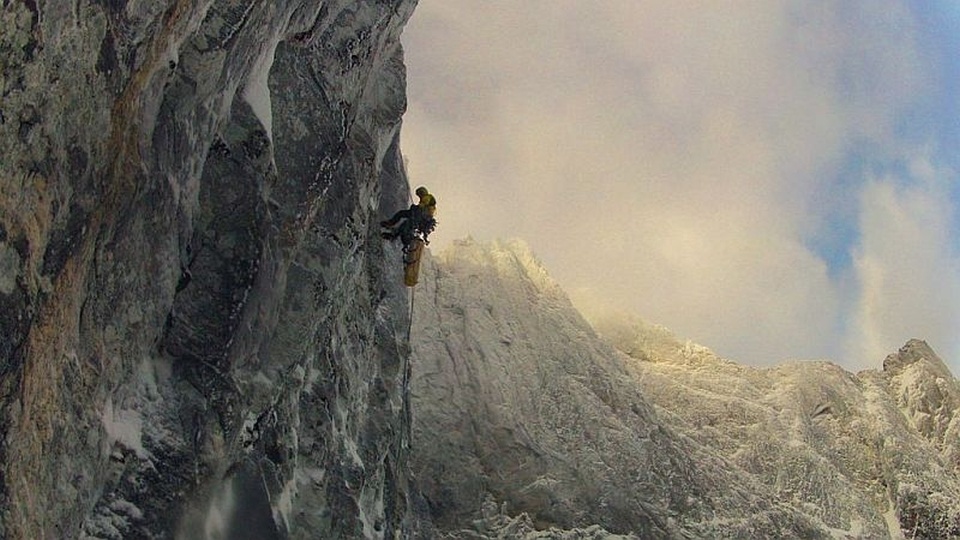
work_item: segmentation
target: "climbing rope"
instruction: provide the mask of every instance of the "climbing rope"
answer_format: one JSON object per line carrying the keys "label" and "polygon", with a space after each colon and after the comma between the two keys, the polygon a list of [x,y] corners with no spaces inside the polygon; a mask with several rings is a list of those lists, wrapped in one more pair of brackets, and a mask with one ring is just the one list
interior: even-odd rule
{"label": "climbing rope", "polygon": [[414,305],[415,293],[416,287],[410,287],[411,294],[410,295],[410,304],[408,316],[408,320],[407,341],[409,346],[412,332],[412,326],[414,311]]}
{"label": "climbing rope", "polygon": [[[412,354],[411,338],[415,295],[415,287],[411,287],[410,298],[410,304],[408,316],[407,343],[407,347],[406,354],[401,354],[402,362],[401,366],[402,372],[402,380],[401,385],[402,389],[401,400],[402,414],[406,427],[407,438],[412,436],[412,410],[410,402],[410,383],[412,372],[411,358]],[[396,458],[398,463],[402,463],[405,450],[412,446],[412,439],[406,438],[405,444],[397,445],[396,452]]]}

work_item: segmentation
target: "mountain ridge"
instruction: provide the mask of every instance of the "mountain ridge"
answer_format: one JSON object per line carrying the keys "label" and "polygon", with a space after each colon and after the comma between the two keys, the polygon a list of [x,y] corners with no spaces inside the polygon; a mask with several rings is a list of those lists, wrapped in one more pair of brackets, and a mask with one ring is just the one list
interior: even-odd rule
{"label": "mountain ridge", "polygon": [[[951,407],[957,380],[942,378],[944,364],[927,345],[916,339],[891,356],[885,369],[851,373],[830,361],[792,362],[768,368],[751,368],[718,357],[704,346],[678,340],[663,327],[590,327],[526,245],[517,241],[482,243],[465,240],[425,262],[425,292],[414,311],[413,361],[414,447],[427,449],[412,462],[438,524],[449,525],[445,517],[473,518],[484,501],[464,495],[485,491],[545,531],[600,526],[606,535],[636,533],[649,538],[724,537],[858,538],[943,537],[960,534],[960,513],[950,501],[960,488],[955,465],[957,414]],[[512,459],[539,459],[566,465],[568,474],[545,467],[538,470],[499,469],[493,456],[511,444],[539,448],[537,453],[515,450]],[[486,455],[484,465],[446,484],[437,471],[455,470]],[[557,510],[557,501],[586,501],[592,498],[608,502],[581,512]],[[565,446],[552,430],[575,431],[590,449]],[[594,476],[610,488],[605,491],[579,491],[576,484]],[[447,380],[443,373],[474,370],[472,379]],[[586,373],[593,384],[569,384],[569,374]],[[475,403],[474,407],[451,412],[453,403]],[[430,401],[438,388],[446,392],[441,404]],[[630,426],[607,434],[598,425]],[[462,419],[469,418],[470,436],[459,430]],[[534,406],[513,407],[520,396]],[[446,342],[444,351],[432,348],[434,340]],[[540,488],[540,502],[526,495]],[[549,333],[572,332],[570,340]],[[579,411],[574,415],[556,414],[563,409]],[[596,469],[587,460],[606,464]],[[630,490],[636,497],[618,497]],[[633,520],[621,518],[636,510]]]}

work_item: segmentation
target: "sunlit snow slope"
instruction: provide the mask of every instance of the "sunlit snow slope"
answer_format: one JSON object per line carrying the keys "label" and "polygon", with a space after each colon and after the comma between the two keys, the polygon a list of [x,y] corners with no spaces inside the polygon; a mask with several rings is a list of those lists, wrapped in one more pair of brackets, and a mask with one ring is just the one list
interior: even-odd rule
{"label": "sunlit snow slope", "polygon": [[594,321],[600,336],[582,318],[525,245],[519,242],[478,243],[464,240],[427,262],[415,302],[413,351],[414,468],[436,522],[460,538],[532,538],[552,528],[554,539],[592,525],[591,538],[613,538],[615,533],[650,538],[947,538],[960,534],[958,463],[958,384],[927,344],[914,340],[886,360],[883,370],[852,374],[829,362],[799,362],[768,369],[749,368],[719,358],[706,348],[677,340],[668,331],[624,318]]}

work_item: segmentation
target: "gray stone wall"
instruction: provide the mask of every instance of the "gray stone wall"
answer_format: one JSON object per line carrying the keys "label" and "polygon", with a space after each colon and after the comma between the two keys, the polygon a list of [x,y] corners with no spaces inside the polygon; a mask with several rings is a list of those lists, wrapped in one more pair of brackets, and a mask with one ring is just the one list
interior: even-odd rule
{"label": "gray stone wall", "polygon": [[0,536],[7,538],[386,538],[416,532],[404,456],[408,428],[405,403],[407,303],[395,254],[379,241],[376,222],[406,200],[407,187],[397,143],[405,104],[404,73],[399,35],[415,1],[116,1],[4,2],[0,16],[0,425],[4,441],[0,451]]}

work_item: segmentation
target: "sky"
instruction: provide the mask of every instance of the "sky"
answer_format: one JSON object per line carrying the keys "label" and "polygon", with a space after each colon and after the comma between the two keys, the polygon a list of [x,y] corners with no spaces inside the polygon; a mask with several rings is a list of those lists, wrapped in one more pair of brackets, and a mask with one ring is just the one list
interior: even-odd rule
{"label": "sky", "polygon": [[437,198],[439,227],[430,239],[433,252],[460,238],[523,238],[578,306],[628,311],[739,362],[762,366],[795,359],[830,359],[850,369],[876,368],[910,338],[925,339],[960,376],[960,37],[960,4],[951,0],[738,1],[648,0],[421,0],[403,35],[409,97],[401,143],[412,185],[427,185]]}

